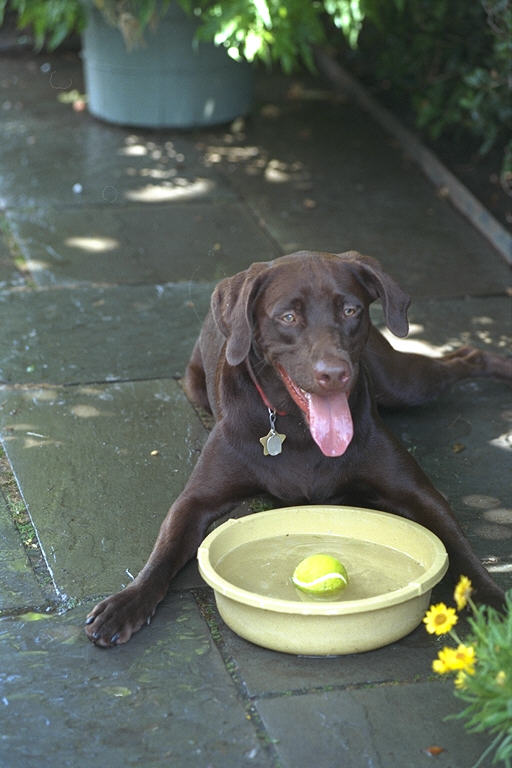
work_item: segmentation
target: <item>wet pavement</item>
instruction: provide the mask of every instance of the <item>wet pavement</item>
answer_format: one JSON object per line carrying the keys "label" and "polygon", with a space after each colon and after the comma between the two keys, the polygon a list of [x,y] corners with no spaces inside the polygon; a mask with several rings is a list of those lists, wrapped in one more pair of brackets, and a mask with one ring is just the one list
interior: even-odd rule
{"label": "wet pavement", "polygon": [[[400,147],[347,98],[333,93],[323,80],[259,76],[257,105],[250,119],[212,130],[186,133],[134,131],[102,124],[58,97],[82,86],[80,61],[72,52],[54,56],[12,52],[2,54],[0,77],[1,150],[0,159],[0,436],[2,442],[0,512],[0,708],[1,712],[0,767],[109,765],[288,768],[408,768],[436,763],[441,768],[470,768],[487,745],[485,736],[467,735],[459,722],[444,719],[461,708],[448,684],[432,677],[430,664],[439,646],[421,627],[398,643],[367,654],[333,658],[295,657],[256,647],[233,634],[218,616],[212,595],[192,563],[179,575],[151,625],[125,646],[106,652],[91,646],[82,631],[83,618],[98,598],[120,588],[142,567],[166,510],[185,482],[208,433],[178,385],[216,280],[250,264],[301,248],[340,251],[355,248],[378,258],[413,298],[410,337],[400,343],[410,350],[438,353],[468,342],[503,352],[510,347],[510,271],[500,256],[402,154]],[[509,477],[512,389],[491,380],[462,383],[435,404],[386,417],[454,507],[474,547],[504,588],[511,588],[512,508]],[[448,581],[434,590],[434,599],[450,599]],[[444,748],[437,758],[427,754],[433,744]]]}

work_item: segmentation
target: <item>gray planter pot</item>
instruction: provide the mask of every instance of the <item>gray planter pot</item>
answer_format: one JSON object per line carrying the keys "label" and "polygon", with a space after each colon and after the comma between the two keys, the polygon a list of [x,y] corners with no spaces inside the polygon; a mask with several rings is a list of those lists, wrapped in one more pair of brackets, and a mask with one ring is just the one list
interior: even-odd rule
{"label": "gray planter pot", "polygon": [[176,4],[172,4],[155,29],[147,29],[144,34],[144,45],[128,52],[120,32],[106,22],[100,12],[88,3],[88,23],[83,33],[83,50],[84,70],[90,113],[111,123],[144,127],[159,128],[163,127],[186,128],[224,123],[249,112],[253,98],[253,73],[249,65],[233,61],[224,50],[209,43],[195,43],[194,38],[196,23]]}

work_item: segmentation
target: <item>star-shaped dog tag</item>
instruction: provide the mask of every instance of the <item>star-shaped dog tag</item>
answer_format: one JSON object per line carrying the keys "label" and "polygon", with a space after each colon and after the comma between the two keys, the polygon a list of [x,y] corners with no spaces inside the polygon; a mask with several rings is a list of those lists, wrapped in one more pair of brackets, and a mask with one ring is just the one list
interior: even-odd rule
{"label": "star-shaped dog tag", "polygon": [[272,428],[267,435],[259,439],[259,441],[263,447],[263,451],[265,456],[269,455],[274,456],[279,455],[282,451],[282,445],[287,436],[277,432]]}

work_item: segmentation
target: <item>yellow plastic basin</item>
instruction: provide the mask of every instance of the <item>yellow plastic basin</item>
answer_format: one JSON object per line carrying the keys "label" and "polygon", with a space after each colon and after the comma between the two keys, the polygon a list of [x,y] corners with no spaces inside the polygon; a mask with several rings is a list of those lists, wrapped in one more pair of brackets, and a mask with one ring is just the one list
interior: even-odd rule
{"label": "yellow plastic basin", "polygon": [[[374,510],[354,507],[314,505],[282,508],[228,520],[208,535],[198,550],[199,569],[203,578],[214,590],[218,610],[228,626],[243,638],[270,649],[296,654],[322,655],[345,654],[367,651],[394,642],[412,631],[420,622],[429,603],[432,587],[442,579],[448,567],[447,553],[440,539],[424,527],[398,516]],[[326,534],[375,543],[403,552],[420,564],[423,570],[414,580],[392,591],[362,599],[325,602],[280,599],[259,594],[241,588],[222,577],[217,570],[217,564],[226,553],[243,544],[275,536],[298,534],[319,535]]]}

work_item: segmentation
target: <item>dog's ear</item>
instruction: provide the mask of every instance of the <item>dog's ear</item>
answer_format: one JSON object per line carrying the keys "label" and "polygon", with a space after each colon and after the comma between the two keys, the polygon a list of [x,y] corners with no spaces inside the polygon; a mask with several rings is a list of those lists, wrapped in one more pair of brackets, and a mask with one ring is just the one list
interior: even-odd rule
{"label": "dog's ear", "polygon": [[216,286],[211,299],[211,310],[216,323],[220,331],[227,338],[226,353],[226,359],[229,365],[235,366],[241,363],[249,353],[252,340],[252,315],[251,311],[255,297],[261,284],[261,275],[268,269],[269,263],[259,262],[253,264],[246,270],[224,279]]}
{"label": "dog's ear", "polygon": [[389,275],[384,272],[377,260],[354,251],[349,251],[338,256],[355,267],[354,274],[359,281],[366,289],[373,300],[380,299],[383,307],[386,324],[393,334],[399,337],[406,337],[409,329],[407,311],[410,304],[410,298]]}

